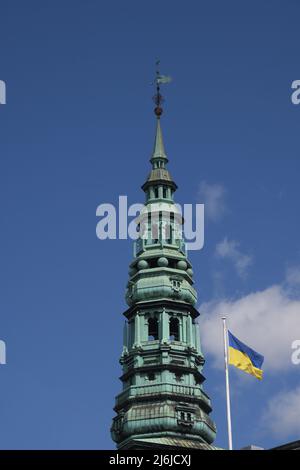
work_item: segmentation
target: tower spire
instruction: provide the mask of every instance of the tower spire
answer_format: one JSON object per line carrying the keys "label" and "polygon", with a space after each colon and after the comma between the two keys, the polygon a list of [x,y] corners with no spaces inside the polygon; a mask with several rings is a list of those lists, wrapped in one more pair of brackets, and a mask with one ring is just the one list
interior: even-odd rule
{"label": "tower spire", "polygon": [[181,212],[175,203],[174,196],[177,187],[165,165],[167,161],[164,148],[160,123],[163,99],[160,93],[160,85],[170,81],[170,77],[161,75],[158,68],[158,60],[155,80],[156,92],[154,97],[157,126],[153,152],[151,160],[152,169],[142,188],[146,195],[145,205],[136,221],[140,235],[134,244],[134,256],[130,266],[126,294],[127,309],[124,313],[125,319],[123,351],[120,360],[123,370],[121,378],[123,389],[116,397],[115,412],[111,432],[118,449],[176,449],[184,451],[188,448],[195,449],[213,449],[212,443],[216,433],[216,427],[209,415],[212,410],[210,400],[203,388],[204,377],[202,371],[205,360],[201,349],[199,324],[196,320],[199,314],[195,306],[197,301],[197,293],[194,287],[192,266],[187,256],[182,229],[183,220]]}
{"label": "tower spire", "polygon": [[155,138],[153,152],[151,160],[151,164],[158,160],[163,160],[166,162],[168,161],[167,156],[166,157],[164,146],[162,132],[160,123],[160,119],[158,117],[157,122],[156,133]]}
{"label": "tower spire", "polygon": [[164,99],[160,92],[160,85],[171,82],[171,77],[163,75],[161,75],[159,68],[160,60],[156,60],[156,74],[154,82],[156,88],[156,92],[154,96],[153,95],[153,100],[156,105],[154,112],[157,119],[157,123],[155,139],[153,152],[151,162],[153,164],[158,161],[163,161],[163,164],[168,161],[167,157],[165,153],[161,127],[160,122],[160,118],[163,112],[162,104],[164,101]]}

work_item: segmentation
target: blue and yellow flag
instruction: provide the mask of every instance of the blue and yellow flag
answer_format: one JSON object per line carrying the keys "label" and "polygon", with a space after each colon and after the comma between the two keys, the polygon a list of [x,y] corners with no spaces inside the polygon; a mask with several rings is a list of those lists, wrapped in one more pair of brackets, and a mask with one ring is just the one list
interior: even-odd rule
{"label": "blue and yellow flag", "polygon": [[228,363],[233,365],[242,370],[254,376],[259,379],[262,379],[263,372],[262,369],[262,365],[264,360],[264,356],[263,356],[247,346],[239,340],[228,330],[229,352],[229,359]]}

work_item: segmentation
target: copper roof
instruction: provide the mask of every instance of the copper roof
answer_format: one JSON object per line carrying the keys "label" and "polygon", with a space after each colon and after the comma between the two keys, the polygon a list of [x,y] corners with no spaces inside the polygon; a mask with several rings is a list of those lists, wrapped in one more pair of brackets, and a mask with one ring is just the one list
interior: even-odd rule
{"label": "copper roof", "polygon": [[135,442],[143,444],[156,444],[159,446],[167,446],[170,448],[176,448],[174,449],[183,448],[209,450],[217,450],[218,448],[214,446],[207,443],[196,440],[188,439],[184,439],[169,437],[161,437],[159,438],[151,438],[135,439]]}
{"label": "copper roof", "polygon": [[164,168],[155,168],[157,169],[152,169],[147,179],[147,180],[143,186],[143,188],[154,182],[160,182],[170,184],[175,188],[177,188],[177,186],[173,180],[168,170]]}

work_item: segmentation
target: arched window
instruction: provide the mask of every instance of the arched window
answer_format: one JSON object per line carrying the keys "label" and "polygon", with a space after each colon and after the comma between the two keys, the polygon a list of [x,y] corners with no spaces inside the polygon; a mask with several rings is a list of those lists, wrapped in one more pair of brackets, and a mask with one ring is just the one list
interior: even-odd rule
{"label": "arched window", "polygon": [[170,223],[166,223],[165,226],[165,231],[164,236],[166,243],[171,244],[172,242],[172,232],[173,228],[171,224]]}
{"label": "arched window", "polygon": [[176,372],[175,374],[175,378],[176,382],[182,382],[183,380],[183,374],[181,373]]}
{"label": "arched window", "polygon": [[148,323],[148,341],[158,340],[158,320],[155,318],[149,318]]}
{"label": "arched window", "polygon": [[178,341],[180,340],[179,333],[179,322],[178,318],[172,317],[170,321],[170,341]]}
{"label": "arched window", "polygon": [[154,190],[154,197],[157,198],[159,197],[159,192],[158,187],[155,187]]}
{"label": "arched window", "polygon": [[144,221],[143,221],[138,225],[137,230],[138,234],[139,232],[139,238],[146,239],[147,237],[147,223]]}
{"label": "arched window", "polygon": [[159,227],[158,223],[153,223],[152,226],[152,240],[154,244],[158,243],[159,241]]}

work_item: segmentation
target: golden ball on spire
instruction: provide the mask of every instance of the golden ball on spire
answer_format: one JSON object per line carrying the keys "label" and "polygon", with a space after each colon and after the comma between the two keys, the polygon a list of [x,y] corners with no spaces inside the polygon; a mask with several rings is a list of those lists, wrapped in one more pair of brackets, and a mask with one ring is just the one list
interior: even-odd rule
{"label": "golden ball on spire", "polygon": [[159,118],[162,114],[163,113],[163,109],[159,106],[157,106],[154,110],[155,115]]}

